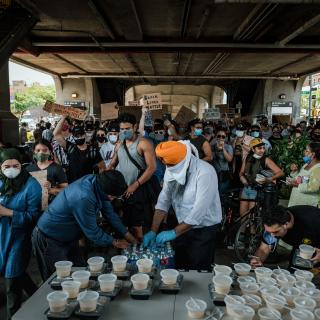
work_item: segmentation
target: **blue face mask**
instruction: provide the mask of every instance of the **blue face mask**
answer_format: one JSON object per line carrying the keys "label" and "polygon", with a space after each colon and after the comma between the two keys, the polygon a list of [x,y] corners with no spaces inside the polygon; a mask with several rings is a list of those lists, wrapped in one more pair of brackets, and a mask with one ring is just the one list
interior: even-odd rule
{"label": "blue face mask", "polygon": [[305,163],[309,164],[311,161],[311,157],[307,156],[304,156],[303,159],[304,163]]}
{"label": "blue face mask", "polygon": [[119,137],[120,140],[122,141],[127,140],[131,140],[133,136],[133,130],[131,129],[127,130],[125,130],[120,132]]}
{"label": "blue face mask", "polygon": [[255,138],[258,138],[260,135],[260,133],[256,131],[252,132],[251,131],[251,136]]}
{"label": "blue face mask", "polygon": [[194,132],[195,135],[198,136],[202,135],[202,129],[195,129]]}

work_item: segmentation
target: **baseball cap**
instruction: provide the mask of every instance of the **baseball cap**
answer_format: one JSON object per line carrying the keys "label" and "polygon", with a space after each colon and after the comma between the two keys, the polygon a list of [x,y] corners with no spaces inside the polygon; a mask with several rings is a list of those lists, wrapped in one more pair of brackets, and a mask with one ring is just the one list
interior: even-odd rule
{"label": "baseball cap", "polygon": [[259,138],[255,138],[251,140],[250,143],[250,148],[252,148],[262,146],[266,144],[262,141],[263,140]]}

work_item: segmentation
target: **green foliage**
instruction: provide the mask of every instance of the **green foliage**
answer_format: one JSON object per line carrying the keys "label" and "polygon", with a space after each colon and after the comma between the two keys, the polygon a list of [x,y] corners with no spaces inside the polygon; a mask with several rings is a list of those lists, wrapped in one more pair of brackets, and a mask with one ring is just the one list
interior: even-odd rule
{"label": "green foliage", "polygon": [[31,108],[38,107],[42,107],[47,99],[54,102],[56,98],[55,86],[41,86],[37,84],[33,84],[32,86],[27,88],[24,92],[19,92],[15,93],[14,101],[13,105],[13,109],[12,111],[21,117],[25,111]]}

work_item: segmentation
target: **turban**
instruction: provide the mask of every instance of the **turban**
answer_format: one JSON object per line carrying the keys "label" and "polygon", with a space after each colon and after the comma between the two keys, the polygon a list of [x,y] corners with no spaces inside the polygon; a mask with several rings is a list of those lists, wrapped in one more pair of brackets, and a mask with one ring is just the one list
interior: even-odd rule
{"label": "turban", "polygon": [[156,148],[156,154],[158,158],[168,165],[175,165],[179,163],[185,159],[187,154],[187,148],[185,144],[179,142],[173,141],[167,141],[169,142],[164,142],[159,144]]}

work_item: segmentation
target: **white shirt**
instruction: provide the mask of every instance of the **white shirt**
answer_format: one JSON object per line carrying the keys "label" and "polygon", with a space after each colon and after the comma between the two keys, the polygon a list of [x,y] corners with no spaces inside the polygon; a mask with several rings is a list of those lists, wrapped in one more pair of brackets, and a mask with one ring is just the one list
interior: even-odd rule
{"label": "white shirt", "polygon": [[185,185],[180,185],[174,181],[165,181],[157,202],[156,209],[168,212],[171,204],[175,212],[179,223],[184,223],[192,225],[195,227],[203,227],[215,225],[221,222],[222,214],[220,199],[218,189],[218,181],[216,173],[213,167],[206,162],[199,159],[192,155],[190,164],[187,175],[187,180]]}
{"label": "white shirt", "polygon": [[101,157],[102,157],[104,161],[106,166],[108,166],[110,163],[114,155],[114,152],[116,144],[113,144],[108,141],[101,146],[100,151]]}

